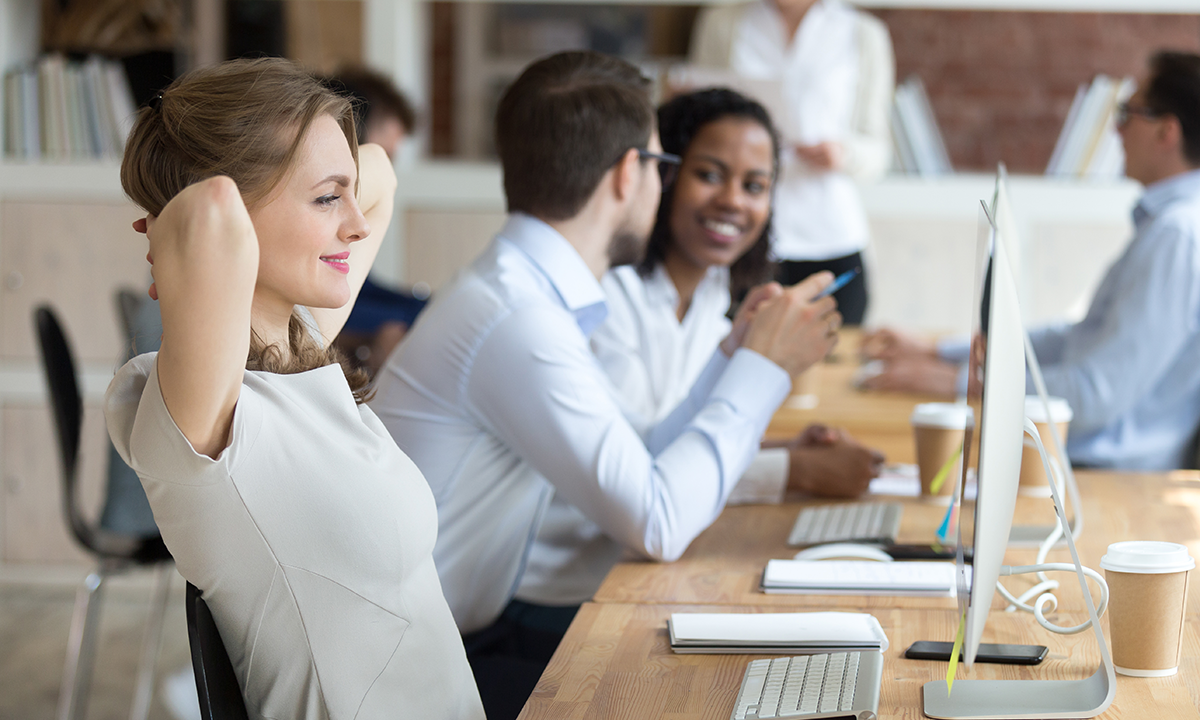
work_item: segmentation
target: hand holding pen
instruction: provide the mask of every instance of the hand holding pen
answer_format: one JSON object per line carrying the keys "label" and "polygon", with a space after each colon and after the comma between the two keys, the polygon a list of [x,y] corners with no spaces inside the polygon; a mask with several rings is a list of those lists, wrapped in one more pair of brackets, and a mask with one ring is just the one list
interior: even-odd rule
{"label": "hand holding pen", "polygon": [[850,283],[861,271],[861,267],[856,267],[839,275],[826,287],[815,296],[812,300],[817,300],[832,295]]}
{"label": "hand holding pen", "polygon": [[746,332],[743,347],[753,350],[778,365],[794,377],[822,359],[836,345],[837,331],[841,325],[841,315],[836,311],[836,301],[825,292],[833,283],[829,272],[819,272],[790,288],[775,292],[773,297],[763,300],[755,310]]}

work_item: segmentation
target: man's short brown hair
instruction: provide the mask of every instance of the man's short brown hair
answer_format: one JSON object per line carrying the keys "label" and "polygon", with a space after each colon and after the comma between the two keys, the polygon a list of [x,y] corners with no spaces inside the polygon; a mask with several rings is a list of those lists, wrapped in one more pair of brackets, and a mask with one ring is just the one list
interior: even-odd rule
{"label": "man's short brown hair", "polygon": [[636,67],[620,59],[593,52],[573,51],[548,56],[528,66],[506,91],[498,104],[495,121],[495,139],[501,162],[509,212],[523,212],[546,219],[565,220],[575,216],[586,203],[609,168],[630,148],[645,148],[654,129],[655,117],[648,91],[649,81]]}
{"label": "man's short brown hair", "polygon": [[394,116],[407,134],[411,135],[417,127],[417,116],[410,102],[404,95],[388,78],[381,74],[363,67],[348,67],[342,69],[334,76],[326,80],[326,84],[336,91],[349,96],[353,101],[359,142],[364,144],[367,123],[371,116]]}
{"label": "man's short brown hair", "polygon": [[1150,75],[1144,95],[1146,105],[1155,113],[1174,116],[1182,128],[1184,156],[1191,165],[1200,167],[1200,56],[1189,52],[1162,51],[1155,54],[1150,62]]}

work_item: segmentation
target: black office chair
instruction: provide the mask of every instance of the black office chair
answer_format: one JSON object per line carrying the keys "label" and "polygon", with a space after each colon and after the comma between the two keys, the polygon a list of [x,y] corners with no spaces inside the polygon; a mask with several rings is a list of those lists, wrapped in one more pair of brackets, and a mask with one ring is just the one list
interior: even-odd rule
{"label": "black office chair", "polygon": [[186,587],[186,612],[189,640],[202,720],[244,720],[248,718],[240,688],[230,660],[212,616],[199,590],[189,582]]}
{"label": "black office chair", "polygon": [[64,516],[74,538],[98,560],[98,565],[87,577],[77,594],[58,708],[58,720],[68,720],[85,715],[94,654],[96,628],[104,581],[111,575],[136,567],[158,565],[157,586],[143,641],[142,654],[131,713],[132,720],[143,720],[148,714],[153,687],[153,671],[160,644],[162,624],[172,573],[171,557],[159,534],[133,535],[115,532],[85,518],[78,505],[78,467],[83,408],[72,352],[57,317],[48,306],[39,306],[35,311],[35,324],[58,437],[62,471]]}

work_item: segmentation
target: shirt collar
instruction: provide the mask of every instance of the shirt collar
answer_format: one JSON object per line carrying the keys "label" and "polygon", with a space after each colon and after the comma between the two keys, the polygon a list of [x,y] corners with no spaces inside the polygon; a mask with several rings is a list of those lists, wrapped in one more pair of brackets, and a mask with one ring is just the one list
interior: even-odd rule
{"label": "shirt collar", "polygon": [[649,301],[660,303],[674,312],[678,305],[679,297],[674,284],[664,266],[661,262],[656,264],[650,276],[645,284]]}
{"label": "shirt collar", "polygon": [[1179,200],[1200,196],[1200,170],[1192,170],[1159,181],[1147,187],[1143,195],[1134,210],[1134,220],[1137,225],[1146,218],[1156,216],[1167,206]]}
{"label": "shirt collar", "polygon": [[[661,261],[655,267],[645,283],[648,301],[661,303],[675,313],[679,304],[679,293]],[[693,294],[693,305],[700,298],[713,293],[723,293],[726,298],[729,292],[729,271],[727,267],[715,265],[709,267]]]}
{"label": "shirt collar", "polygon": [[525,254],[547,279],[565,308],[572,312],[585,335],[589,335],[606,318],[607,310],[603,289],[580,255],[560,233],[543,221],[523,213],[512,213],[498,235],[510,242]]}

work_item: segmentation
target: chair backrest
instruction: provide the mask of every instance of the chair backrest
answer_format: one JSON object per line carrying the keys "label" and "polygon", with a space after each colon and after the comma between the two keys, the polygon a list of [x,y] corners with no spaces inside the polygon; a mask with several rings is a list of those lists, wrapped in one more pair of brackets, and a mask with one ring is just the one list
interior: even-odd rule
{"label": "chair backrest", "polygon": [[62,499],[64,516],[76,540],[92,553],[106,558],[145,563],[169,560],[171,556],[157,532],[131,534],[108,531],[85,519],[77,501],[79,453],[83,413],[83,405],[71,349],[61,325],[52,309],[45,304],[35,308],[34,317],[42,365],[50,394],[51,405],[59,442],[63,488]]}
{"label": "chair backrest", "polygon": [[123,337],[130,341],[130,347],[123,348],[128,354],[132,346],[132,338],[137,334],[134,326],[135,318],[142,304],[142,295],[131,288],[118,288],[115,298],[118,317],[122,325]]}
{"label": "chair backrest", "polygon": [[243,720],[248,718],[240,688],[230,660],[213,618],[199,590],[189,582],[186,587],[186,612],[189,640],[202,720]]}
{"label": "chair backrest", "polygon": [[[101,531],[136,537],[149,537],[159,533],[142,483],[135,471],[123,460],[114,445],[110,442],[106,492],[98,523]],[[121,327],[122,352],[121,363],[140,353],[157,349],[161,336],[161,323],[157,316],[157,305],[146,295],[127,288],[118,289],[114,297],[118,320]],[[152,337],[154,348],[139,349],[138,345],[149,345]]]}
{"label": "chair backrest", "polygon": [[64,512],[74,535],[85,547],[92,548],[94,533],[79,513],[76,502],[78,459],[82,421],[82,400],[78,384],[72,352],[58,319],[49,306],[41,304],[34,311],[42,364],[51,397],[51,404],[58,437],[60,458],[62,463]]}

